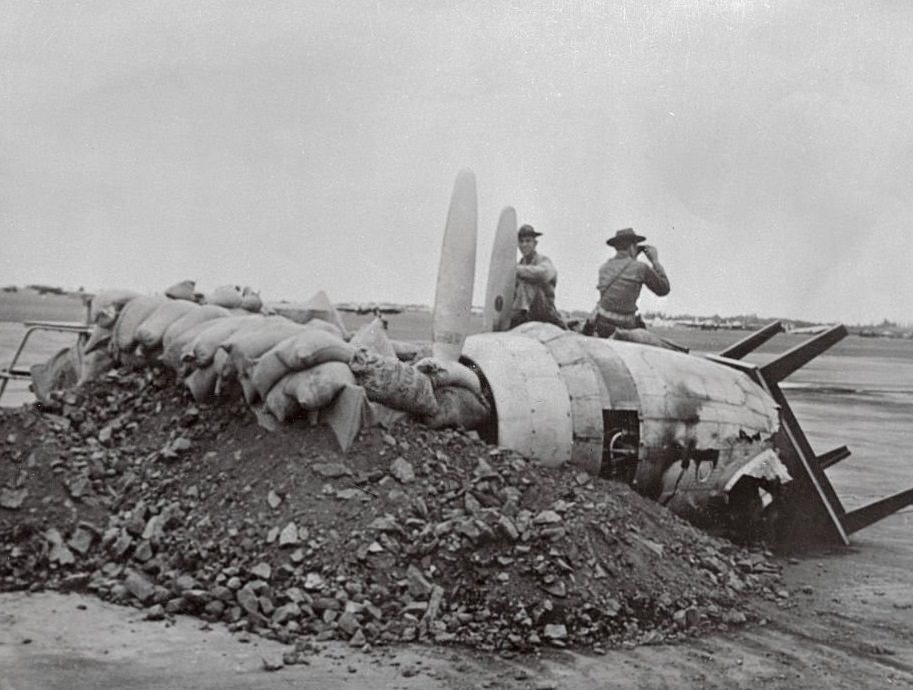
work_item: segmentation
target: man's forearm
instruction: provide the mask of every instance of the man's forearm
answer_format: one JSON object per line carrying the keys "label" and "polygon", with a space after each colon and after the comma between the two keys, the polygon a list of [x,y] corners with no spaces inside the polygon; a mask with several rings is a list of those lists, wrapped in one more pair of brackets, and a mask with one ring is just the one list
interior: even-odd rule
{"label": "man's forearm", "polygon": [[652,260],[652,268],[647,274],[645,282],[650,290],[659,296],[664,296],[669,293],[671,288],[669,280],[663,267],[657,259]]}
{"label": "man's forearm", "polygon": [[520,279],[529,282],[547,284],[552,277],[552,272],[545,266],[528,266],[522,265],[517,267],[516,275]]}

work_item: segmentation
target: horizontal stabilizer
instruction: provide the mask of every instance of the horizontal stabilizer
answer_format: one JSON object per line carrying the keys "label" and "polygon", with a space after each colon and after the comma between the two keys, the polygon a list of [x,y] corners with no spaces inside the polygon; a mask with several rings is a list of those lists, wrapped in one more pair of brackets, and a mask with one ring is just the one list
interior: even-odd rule
{"label": "horizontal stabilizer", "polygon": [[850,512],[841,517],[841,521],[847,534],[853,533],[905,508],[913,503],[913,489],[907,490],[880,500],[856,510]]}
{"label": "horizontal stabilizer", "polygon": [[763,367],[761,373],[764,379],[770,384],[780,382],[838,342],[848,334],[844,325],[838,325],[829,329],[818,336],[786,352]]}
{"label": "horizontal stabilizer", "polygon": [[719,353],[720,356],[738,360],[742,358],[756,349],[776,335],[784,330],[781,322],[775,321],[762,328],[730,346],[725,350]]}

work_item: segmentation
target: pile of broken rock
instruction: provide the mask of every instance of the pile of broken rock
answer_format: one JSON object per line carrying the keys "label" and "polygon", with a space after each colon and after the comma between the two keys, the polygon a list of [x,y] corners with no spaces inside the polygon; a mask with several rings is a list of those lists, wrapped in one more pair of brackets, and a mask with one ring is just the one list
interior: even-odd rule
{"label": "pile of broken rock", "polygon": [[143,607],[151,620],[184,613],[283,641],[342,639],[357,647],[412,641],[521,652],[544,646],[601,647],[658,642],[753,621],[758,601],[782,596],[778,566],[764,550],[749,551],[699,531],[626,487],[565,468],[545,469],[507,450],[484,444],[474,433],[431,430],[406,420],[388,429],[366,429],[347,453],[341,453],[329,429],[302,422],[266,434],[245,404],[197,405],[164,372],[155,369],[138,372],[114,371],[82,388],[57,394],[55,410],[34,406],[0,412],[0,590],[55,589],[89,591],[107,600]]}

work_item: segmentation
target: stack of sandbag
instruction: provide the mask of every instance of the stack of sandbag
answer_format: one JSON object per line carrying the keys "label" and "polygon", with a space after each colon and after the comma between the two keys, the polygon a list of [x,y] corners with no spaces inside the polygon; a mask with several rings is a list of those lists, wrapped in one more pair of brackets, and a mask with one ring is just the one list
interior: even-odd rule
{"label": "stack of sandbag", "polygon": [[180,357],[181,365],[179,375],[197,402],[206,402],[231,390],[230,384],[238,380],[229,358],[229,350],[237,337],[242,338],[246,336],[254,338],[265,331],[270,332],[269,319],[257,314],[244,313],[204,323],[202,327],[193,325],[185,332]]}
{"label": "stack of sandbag", "polygon": [[453,427],[470,430],[478,428],[490,414],[490,406],[483,394],[479,377],[472,369],[458,362],[427,357],[415,363],[414,367],[427,376],[431,382],[438,409],[434,414],[427,415],[422,421],[431,428]]}
{"label": "stack of sandbag", "polygon": [[235,315],[220,320],[216,323],[206,324],[202,328],[192,327],[185,334],[185,343],[182,347],[180,358],[185,364],[189,364],[195,368],[205,368],[212,365],[220,351],[227,357],[223,345],[237,332],[247,328],[255,329],[266,323],[265,319],[260,315]]}
{"label": "stack of sandbag", "polygon": [[[304,325],[280,316],[267,316],[216,304],[202,304],[188,298],[194,286],[186,281],[169,289],[173,297],[118,291],[101,292],[91,304],[91,319],[96,327],[89,344],[97,355],[107,358],[104,367],[91,366],[92,378],[115,363],[135,367],[150,366],[160,362],[175,372],[198,402],[214,401],[214,397],[237,388],[262,420],[262,412],[274,423],[281,423],[306,410],[315,421],[318,417],[333,426],[342,447],[347,447],[366,419],[374,419],[374,412],[348,365],[356,349],[344,340],[340,326],[313,317]],[[35,379],[43,391],[71,383],[81,367],[73,367],[72,356],[82,356],[82,351],[64,352],[35,371]],[[260,308],[259,296],[247,287],[242,295],[250,310]],[[336,404],[339,392],[348,391],[344,401]],[[234,305],[237,300],[225,299],[223,304]]]}
{"label": "stack of sandbag", "polygon": [[176,344],[186,337],[187,330],[199,324],[229,316],[229,310],[209,305],[202,306],[190,301],[171,299],[159,296],[136,297],[125,305],[115,325],[112,347],[122,362],[125,357],[132,358],[133,363],[161,359],[171,368],[177,371],[179,363]]}
{"label": "stack of sandbag", "polygon": [[138,296],[138,293],[127,290],[112,290],[98,293],[93,298],[90,304],[89,324],[94,327],[84,351],[87,353],[107,347],[113,334],[114,327],[121,311],[127,302]]}
{"label": "stack of sandbag", "polygon": [[[188,298],[194,292],[190,280],[169,288],[174,298],[160,295],[146,296],[120,291],[100,294],[91,307],[98,330],[97,343],[107,338],[109,351],[122,365],[145,366],[161,361],[183,381],[197,402],[206,402],[235,389],[252,406],[263,424],[271,428],[305,413],[313,420],[321,419],[330,423],[345,448],[366,419],[378,421],[408,412],[433,427],[452,426],[470,429],[478,427],[490,412],[477,375],[465,365],[426,357],[413,365],[401,361],[406,353],[389,339],[380,319],[375,319],[347,341],[341,322],[333,309],[307,309],[306,323],[298,323],[283,316],[267,316],[241,308],[245,298],[251,311],[262,305],[255,291],[227,286],[217,289],[203,304]],[[319,292],[310,307],[327,307],[329,300]],[[317,317],[324,312],[334,323]],[[420,349],[407,353],[413,359]]]}
{"label": "stack of sandbag", "polygon": [[137,331],[146,319],[159,307],[171,301],[162,295],[144,296],[136,297],[127,302],[118,315],[113,331],[109,348],[112,355],[117,363],[131,367],[137,367],[143,365],[144,359],[137,351],[139,343],[136,338]]}
{"label": "stack of sandbag", "polygon": [[109,290],[97,293],[93,298],[90,305],[90,323],[105,328],[113,328],[120,312],[126,303],[139,296],[137,292],[129,290]]}
{"label": "stack of sandbag", "polygon": [[89,324],[94,327],[89,338],[82,348],[77,386],[94,380],[114,365],[114,359],[110,347],[115,325],[121,311],[128,302],[140,295],[132,290],[110,290],[100,292],[94,296],[90,304]]}
{"label": "stack of sandbag", "polygon": [[215,324],[212,322],[225,320],[231,317],[231,312],[222,307],[211,305],[195,305],[195,308],[188,311],[168,325],[162,336],[161,345],[162,353],[160,358],[163,363],[179,375],[184,372],[182,357],[184,347],[198,334]]}
{"label": "stack of sandbag", "polygon": [[303,325],[300,332],[279,342],[254,361],[250,371],[250,383],[253,389],[254,400],[262,400],[265,408],[278,422],[283,422],[295,416],[301,411],[316,412],[330,405],[342,388],[356,382],[348,365],[354,354],[354,348],[340,337],[320,329]]}
{"label": "stack of sandbag", "polygon": [[[108,349],[115,361],[123,365],[140,366],[147,364],[149,360],[157,360],[167,347],[188,325],[227,315],[227,310],[201,306],[191,301],[172,299],[159,295],[147,296],[135,296],[124,304],[117,315],[112,330]],[[98,339],[94,333],[88,344],[93,349]],[[171,368],[176,369],[176,362],[166,362]],[[107,312],[101,311],[101,318],[106,318]]]}
{"label": "stack of sandbag", "polygon": [[231,334],[220,346],[225,355],[219,357],[219,377],[225,381],[237,381],[240,385],[246,401],[251,404],[257,401],[258,394],[251,380],[252,371],[257,359],[280,342],[303,331],[305,326],[294,323],[282,317],[271,316],[265,318],[255,326],[248,324]]}
{"label": "stack of sandbag", "polygon": [[140,354],[147,355],[161,349],[163,339],[165,332],[171,324],[193,311],[202,308],[193,302],[167,298],[152,311],[142,322],[136,330],[134,335],[137,346],[140,350]]}

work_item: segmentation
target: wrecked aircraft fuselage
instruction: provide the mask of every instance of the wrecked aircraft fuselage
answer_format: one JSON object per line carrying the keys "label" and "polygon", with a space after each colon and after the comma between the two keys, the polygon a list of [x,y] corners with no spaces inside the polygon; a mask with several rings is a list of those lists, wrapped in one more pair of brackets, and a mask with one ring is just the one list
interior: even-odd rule
{"label": "wrecked aircraft fuselage", "polygon": [[816,456],[778,386],[780,382],[848,334],[844,326],[833,326],[761,367],[740,360],[784,328],[775,321],[716,355],[691,356],[665,348],[673,345],[639,331],[626,332],[631,342],[593,338],[541,323],[528,323],[506,332],[511,322],[512,292],[516,282],[516,211],[507,206],[500,215],[491,257],[482,323],[489,332],[470,336],[478,207],[474,173],[466,168],[457,175],[445,227],[432,322],[432,353],[443,360],[462,361],[477,370],[492,411],[479,430],[485,438],[551,465],[571,464],[594,474],[626,480],[641,493],[658,500],[691,521],[716,528],[736,527],[750,535],[761,527],[763,536],[780,542],[849,543],[848,535],[913,503],[913,488],[847,513],[824,472],[850,454],[844,446]]}
{"label": "wrecked aircraft fuselage", "polygon": [[[486,434],[498,442],[552,466],[570,463],[589,473],[627,481],[639,492],[662,503],[696,523],[709,525],[751,510],[751,519],[761,519],[761,509],[771,502],[790,475],[772,446],[780,425],[777,405],[771,397],[742,373],[701,358],[666,349],[578,335],[547,324],[531,323],[509,332],[480,334],[468,337],[462,354],[480,370],[490,388],[496,416]],[[729,494],[740,496],[739,503],[729,510]]]}
{"label": "wrecked aircraft fuselage", "polygon": [[509,331],[468,336],[463,349],[463,360],[474,368],[486,384],[494,412],[481,432],[485,438],[553,466],[568,464],[595,475],[627,481],[640,493],[662,503],[681,516],[701,526],[789,542],[848,542],[847,535],[913,501],[909,491],[846,514],[824,474],[824,468],[850,454],[843,448],[816,458],[776,384],[841,338],[846,330],[839,327],[759,368],[740,362],[741,357],[783,329],[775,323],[716,356],[696,356],[648,345],[585,336],[542,323],[528,323]]}

